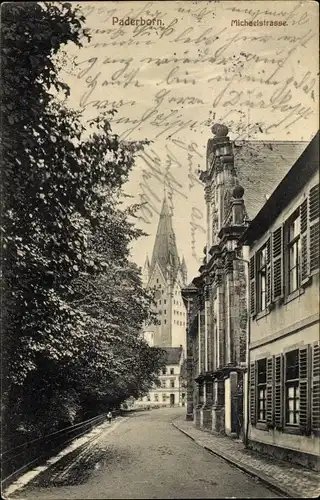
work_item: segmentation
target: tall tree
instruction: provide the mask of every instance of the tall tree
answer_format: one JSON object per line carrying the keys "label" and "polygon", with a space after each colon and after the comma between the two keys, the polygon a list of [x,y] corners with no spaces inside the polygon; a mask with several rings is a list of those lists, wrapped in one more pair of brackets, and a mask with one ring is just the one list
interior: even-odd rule
{"label": "tall tree", "polygon": [[62,421],[72,421],[89,399],[100,404],[139,394],[147,389],[154,381],[163,361],[160,350],[148,348],[140,336],[141,325],[148,319],[152,297],[141,288],[140,270],[129,261],[129,243],[143,234],[128,221],[135,208],[123,210],[120,203],[123,187],[134,164],[135,153],[144,145],[136,143],[123,142],[113,133],[107,120],[99,117],[91,123],[92,131],[88,139],[80,114],[62,105],[52,94],[52,89],[69,93],[67,85],[59,80],[59,65],[56,57],[63,45],[72,42],[81,47],[84,19],[79,10],[68,3],[6,3],[2,9],[1,43],[2,61],[2,105],[3,128],[2,155],[5,168],[2,174],[2,236],[4,283],[2,291],[3,303],[3,374],[5,429],[23,428],[27,432],[42,434]]}

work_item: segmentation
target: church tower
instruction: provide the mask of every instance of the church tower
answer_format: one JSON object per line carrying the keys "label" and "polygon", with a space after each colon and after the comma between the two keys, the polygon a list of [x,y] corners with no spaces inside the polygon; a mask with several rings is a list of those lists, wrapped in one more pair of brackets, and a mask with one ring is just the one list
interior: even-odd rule
{"label": "church tower", "polygon": [[158,325],[148,325],[148,331],[153,330],[154,345],[162,347],[178,347],[182,345],[184,350],[186,345],[186,315],[181,293],[181,289],[186,285],[187,271],[185,260],[180,261],[177,248],[175,235],[172,222],[172,214],[167,201],[166,197],[164,197],[152,255],[151,262],[147,261],[144,270],[144,277],[146,276],[148,267],[148,282],[144,281],[149,289],[155,290],[155,295],[156,305],[155,309],[158,315]]}

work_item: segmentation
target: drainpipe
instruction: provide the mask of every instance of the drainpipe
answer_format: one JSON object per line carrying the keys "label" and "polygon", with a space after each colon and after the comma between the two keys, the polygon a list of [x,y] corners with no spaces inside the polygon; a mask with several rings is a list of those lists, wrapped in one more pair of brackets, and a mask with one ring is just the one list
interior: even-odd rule
{"label": "drainpipe", "polygon": [[[247,315],[247,321],[246,344],[246,350],[247,372],[246,395],[246,426],[244,439],[244,443],[247,448],[248,445],[249,420],[249,407],[250,409],[249,400],[249,378],[250,356],[250,351],[249,349],[251,333],[250,305],[250,290],[249,267],[250,261],[236,256],[235,259],[245,263],[246,288]],[[242,249],[246,251],[247,254],[247,247],[242,247]]]}

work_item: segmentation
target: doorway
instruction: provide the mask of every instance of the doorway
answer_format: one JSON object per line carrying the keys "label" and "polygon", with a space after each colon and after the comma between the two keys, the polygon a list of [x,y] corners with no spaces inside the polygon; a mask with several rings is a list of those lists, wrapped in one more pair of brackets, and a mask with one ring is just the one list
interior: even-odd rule
{"label": "doorway", "polygon": [[174,406],[175,402],[175,396],[174,394],[170,394],[170,406]]}

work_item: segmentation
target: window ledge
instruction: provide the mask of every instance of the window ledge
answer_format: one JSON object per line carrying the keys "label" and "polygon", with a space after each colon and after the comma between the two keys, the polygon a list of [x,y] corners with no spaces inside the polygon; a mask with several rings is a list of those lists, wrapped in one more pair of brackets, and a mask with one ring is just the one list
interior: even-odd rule
{"label": "window ledge", "polygon": [[255,315],[257,316],[254,318],[258,321],[260,319],[264,317],[270,313],[269,308],[264,309],[266,310],[261,311]]}
{"label": "window ledge", "polygon": [[264,422],[257,422],[256,424],[256,428],[260,430],[268,431],[269,430],[267,424]]}
{"label": "window ledge", "polygon": [[303,434],[298,426],[297,427],[291,426],[286,425],[285,427],[284,425],[283,431],[284,433],[296,435],[301,435]]}
{"label": "window ledge", "polygon": [[286,304],[297,298],[305,292],[304,288],[300,288],[296,290],[288,295],[285,299],[284,303]]}
{"label": "window ledge", "polygon": [[311,285],[312,283],[312,275],[310,274],[301,284],[301,288],[303,288],[303,289]]}

